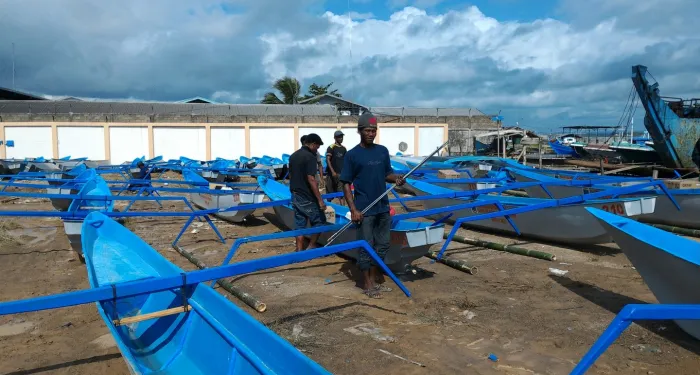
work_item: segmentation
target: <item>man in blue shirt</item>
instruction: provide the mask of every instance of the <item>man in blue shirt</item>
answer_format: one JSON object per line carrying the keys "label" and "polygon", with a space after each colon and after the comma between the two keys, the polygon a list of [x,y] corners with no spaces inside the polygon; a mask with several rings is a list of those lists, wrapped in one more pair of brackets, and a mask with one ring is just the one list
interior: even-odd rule
{"label": "man in blue shirt", "polygon": [[[365,240],[372,246],[379,256],[383,260],[390,246],[391,220],[388,194],[363,215],[362,211],[386,191],[386,183],[396,183],[399,187],[405,183],[403,176],[396,175],[391,166],[389,153],[386,147],[373,143],[377,133],[377,119],[372,113],[364,112],[358,120],[358,132],[361,138],[360,143],[345,154],[343,167],[339,179],[343,184],[344,197],[350,209],[352,221],[358,224],[357,235],[357,240]],[[388,292],[392,289],[384,285],[384,277],[366,251],[360,250],[357,263],[363,274],[364,281],[363,292],[370,297],[375,298],[381,297],[380,292]],[[350,187],[350,184],[354,185],[354,198]]]}

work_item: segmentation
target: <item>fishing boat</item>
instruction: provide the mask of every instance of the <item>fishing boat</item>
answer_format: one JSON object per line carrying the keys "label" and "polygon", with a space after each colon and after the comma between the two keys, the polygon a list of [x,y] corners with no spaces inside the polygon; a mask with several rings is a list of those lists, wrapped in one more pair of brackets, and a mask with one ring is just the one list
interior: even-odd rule
{"label": "fishing boat", "polygon": [[691,156],[700,141],[700,99],[692,99],[686,100],[661,96],[658,82],[651,84],[647,78],[648,69],[645,65],[634,65],[632,69],[632,80],[645,113],[644,125],[653,140],[654,149],[658,152],[659,157],[668,168],[696,168]]}
{"label": "fishing boat", "polygon": [[[95,169],[85,169],[75,177],[76,182],[70,179],[68,181],[55,183],[49,182],[50,184],[46,190],[48,194],[74,195],[79,193],[85,181],[94,179],[97,175]],[[62,198],[53,197],[49,198],[52,205],[57,211],[67,211],[69,208],[73,200],[70,198]]]}
{"label": "fishing boat", "polygon": [[[700,243],[679,236],[623,217],[588,207],[587,211],[601,223],[628,258],[656,298],[662,304],[700,304],[700,291],[695,287],[700,281]],[[700,321],[694,320],[676,320],[675,322],[687,333],[700,340]]]}
{"label": "fishing boat", "polygon": [[281,179],[285,177],[287,173],[288,169],[288,164],[282,161],[282,159],[270,157],[270,156],[265,155],[262,157],[257,159],[257,163],[253,169],[257,169],[268,170],[271,175],[275,176],[276,179]]}
{"label": "fishing boat", "polygon": [[[669,189],[669,192],[679,206],[680,211],[666,195],[654,190],[643,190],[635,193],[625,194],[621,196],[630,198],[646,196],[656,196],[656,205],[653,213],[641,214],[635,218],[642,222],[696,229],[700,229],[700,192],[700,188],[692,188],[690,189]],[[552,198],[558,199],[600,191],[617,187],[628,186],[641,183],[642,179],[626,181],[622,179],[609,182],[602,180],[600,184],[593,184],[589,186],[577,186],[555,185],[546,187]],[[508,170],[517,182],[562,182],[559,179],[540,174],[522,170]],[[549,198],[547,192],[539,186],[523,187],[529,197],[544,198]]]}
{"label": "fishing boat", "polygon": [[[427,222],[408,220],[399,220],[392,223],[390,239],[390,247],[386,254],[384,261],[391,271],[397,274],[404,274],[409,272],[413,269],[412,262],[427,254],[432,245],[442,242],[444,233],[444,223],[434,224]],[[271,201],[291,200],[291,192],[287,186],[264,176],[259,176],[258,181],[261,188]],[[294,212],[291,203],[273,206],[275,213],[280,222],[288,229],[295,229]],[[349,222],[350,213],[347,207],[331,203],[325,203],[335,210],[335,220],[332,224],[345,224]],[[356,228],[352,225],[335,240],[333,244],[355,241],[357,237]],[[325,245],[332,233],[321,233],[318,239],[319,244]],[[358,256],[358,250],[354,249],[344,252],[343,254],[356,260]]]}
{"label": "fishing boat", "polygon": [[214,216],[226,221],[234,223],[241,223],[255,211],[255,208],[250,209],[246,209],[245,206],[250,204],[261,203],[265,197],[265,193],[261,191],[246,191],[234,190],[229,187],[220,185],[213,185],[213,190],[205,179],[189,169],[183,169],[182,173],[183,177],[186,181],[193,182],[195,190],[201,190],[201,192],[193,192],[189,194],[189,200],[196,206],[204,210],[217,209],[223,210],[235,207],[240,207],[241,209],[234,211],[227,211],[214,214]]}
{"label": "fishing boat", "polygon": [[[634,198],[621,199],[591,200],[581,204],[554,206],[516,214],[509,216],[519,230],[521,235],[552,242],[575,244],[598,244],[611,242],[612,238],[596,220],[583,209],[587,207],[594,207],[613,212],[620,215],[629,216],[635,216],[645,213],[654,212],[655,197]],[[505,210],[548,202],[543,199],[488,195],[481,195],[474,198],[444,198],[424,200],[423,205],[426,209],[430,209],[468,203],[472,201],[498,200]],[[507,233],[513,235],[518,234],[506,218],[499,217],[463,223],[465,226],[481,230]],[[409,178],[406,183],[416,196],[427,196],[456,193],[452,190]],[[458,219],[501,210],[494,204],[458,210],[446,220],[453,223]],[[437,216],[432,216],[433,219],[441,219]]]}
{"label": "fishing boat", "polygon": [[576,156],[575,150],[569,145],[563,143],[557,139],[548,141],[550,147],[556,155],[567,156],[572,156],[570,157]]}
{"label": "fishing boat", "polygon": [[[331,374],[323,368],[205,283],[199,283],[191,287],[166,290],[143,295],[96,303],[98,311],[113,337],[132,374],[192,375],[197,374]],[[117,222],[98,212],[93,212],[87,216],[82,226],[84,251],[90,286],[96,288],[153,278],[184,275],[184,271],[170,262],[140,238]]]}
{"label": "fishing boat", "polygon": [[[81,238],[81,230],[83,222],[83,216],[92,211],[103,211],[110,212],[114,211],[114,201],[103,198],[92,199],[86,198],[73,199],[68,208],[67,212],[78,214],[73,218],[63,218],[64,229],[72,249],[78,254],[80,260],[84,261]],[[112,195],[109,187],[105,181],[98,175],[95,176],[82,184],[78,194],[85,196],[95,195],[103,197]]]}
{"label": "fishing boat", "polygon": [[619,141],[611,144],[609,148],[620,154],[622,163],[656,163],[661,161],[659,154],[654,148],[644,143],[645,142],[639,143],[624,141]]}
{"label": "fishing boat", "polygon": [[[0,162],[0,167],[1,169],[0,174],[5,175],[13,175],[17,174],[25,169],[27,163],[25,160],[13,159],[2,159]],[[6,179],[5,177],[2,179]]]}

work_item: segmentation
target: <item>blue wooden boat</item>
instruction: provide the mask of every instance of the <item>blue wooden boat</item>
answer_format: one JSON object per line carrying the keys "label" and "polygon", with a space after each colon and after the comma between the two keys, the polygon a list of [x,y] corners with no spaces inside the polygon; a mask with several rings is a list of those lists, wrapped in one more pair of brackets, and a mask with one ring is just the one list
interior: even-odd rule
{"label": "blue wooden boat", "polygon": [[[410,272],[413,268],[411,263],[427,254],[431,246],[442,242],[445,228],[443,223],[435,224],[428,222],[409,220],[399,220],[392,223],[390,239],[390,248],[387,252],[384,261],[391,271],[397,274],[404,274]],[[271,201],[291,200],[291,192],[287,186],[264,176],[259,176],[258,181],[261,188]],[[273,206],[274,211],[279,220],[286,228],[294,229],[294,214],[291,203]],[[345,225],[349,221],[350,215],[349,209],[345,206],[327,202],[326,205],[335,209],[335,221],[328,224],[338,224]],[[355,226],[351,226],[333,242],[338,244],[355,241],[357,237]],[[318,242],[325,245],[328,239],[333,233],[326,232],[319,235]],[[353,249],[342,253],[356,260],[358,256],[358,249]]]}
{"label": "blue wooden boat", "polygon": [[233,207],[241,207],[241,209],[222,212],[213,215],[225,221],[236,223],[240,223],[253,214],[256,208],[246,209],[244,206],[263,202],[265,195],[262,191],[246,191],[234,190],[229,187],[215,184],[214,189],[210,189],[209,183],[205,179],[189,169],[183,169],[182,173],[184,180],[195,183],[194,190],[200,190],[189,193],[189,200],[196,206],[202,209],[207,210],[215,209],[222,210],[226,210]]}
{"label": "blue wooden boat", "polygon": [[[112,212],[114,209],[114,200],[98,199],[80,198],[78,199],[73,199],[68,207],[67,212],[74,213],[82,213],[94,211],[101,211]],[[84,260],[81,237],[81,231],[83,219],[79,218],[63,218],[64,229],[72,249],[77,253],[80,260]],[[98,196],[112,196],[111,191],[104,179],[98,175],[94,175],[91,179],[82,184],[78,194],[85,196],[95,195]]]}
{"label": "blue wooden boat", "polygon": [[700,339],[700,294],[695,286],[700,280],[700,243],[673,234],[635,221],[594,209],[588,209],[606,228],[641,276],[660,304],[628,304],[620,311],[572,371],[570,375],[583,375],[632,322],[644,320],[672,320],[683,330],[696,339]]}
{"label": "blue wooden boat", "polygon": [[[207,374],[331,374],[206,284],[199,283],[191,287],[165,290],[111,301],[96,302],[98,311],[113,336],[132,374],[186,375]],[[144,241],[126,228],[99,212],[93,212],[87,216],[83,225],[83,245],[90,286],[96,288],[142,280],[184,275],[183,271],[166,259]]]}
{"label": "blue wooden boat", "polygon": [[[700,304],[700,290],[696,287],[700,281],[700,243],[679,236],[635,221],[595,209],[586,208],[605,228],[636,269],[656,298],[662,304]],[[675,320],[677,324],[686,332],[697,339],[700,339],[700,321]]]}
{"label": "blue wooden boat", "polygon": [[693,150],[700,142],[700,99],[694,99],[686,100],[661,96],[658,82],[651,84],[647,78],[648,68],[642,65],[632,66],[632,80],[645,112],[644,124],[653,140],[654,148],[665,165],[671,168],[692,168],[697,167],[692,160]]}
{"label": "blue wooden boat", "polygon": [[[85,182],[85,181],[94,179],[97,175],[95,169],[85,169],[75,177],[76,182],[70,180],[63,182],[51,183],[54,181],[49,181],[49,187],[46,189],[48,194],[55,194],[70,195],[79,193]],[[73,200],[69,198],[52,198],[50,200],[53,207],[59,211],[67,211]]]}
{"label": "blue wooden boat", "polygon": [[554,153],[558,155],[571,156],[577,156],[575,150],[570,146],[566,145],[562,143],[557,139],[548,142],[550,147],[554,152]]}
{"label": "blue wooden boat", "polygon": [[[653,196],[657,197],[654,212],[637,216],[637,220],[642,222],[675,226],[696,229],[700,229],[700,189],[669,189],[669,191],[680,208],[678,209],[668,196],[652,189],[639,191],[635,193],[622,195],[622,197],[630,197]],[[588,186],[569,186],[565,185],[555,186],[547,186],[547,191],[537,185],[523,188],[529,196],[539,198],[549,198],[548,191],[552,198],[559,199],[624,186],[630,186],[641,183],[644,179],[612,179],[611,182],[601,179],[601,184],[595,184],[596,180],[591,180],[592,184]],[[561,179],[554,178],[547,175],[523,170],[510,170],[509,174],[519,182],[561,182]]]}
{"label": "blue wooden boat", "polygon": [[[597,199],[578,204],[559,205],[553,200],[490,195],[481,195],[474,198],[462,197],[433,199],[425,200],[422,205],[427,209],[451,206],[472,202],[497,200],[505,210],[538,206],[553,203],[552,206],[520,213],[508,216],[521,233],[517,233],[508,219],[500,217],[473,221],[462,224],[466,226],[487,231],[521,235],[547,241],[574,244],[598,244],[611,242],[611,237],[584,208],[588,206],[608,210],[624,216],[635,216],[654,211],[655,197],[608,199]],[[429,196],[453,194],[457,191],[410,178],[405,185],[417,196]],[[501,210],[495,203],[483,206],[457,210],[446,220],[453,223],[458,219]],[[439,219],[439,216],[429,216],[434,219]]]}

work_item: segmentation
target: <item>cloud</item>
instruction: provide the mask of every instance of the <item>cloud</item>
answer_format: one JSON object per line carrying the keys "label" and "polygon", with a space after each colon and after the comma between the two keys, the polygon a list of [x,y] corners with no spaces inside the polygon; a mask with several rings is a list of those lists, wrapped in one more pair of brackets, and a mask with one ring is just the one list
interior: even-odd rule
{"label": "cloud", "polygon": [[[372,106],[473,107],[492,114],[502,110],[506,123],[546,128],[570,124],[617,124],[631,86],[631,66],[644,63],[659,81],[663,96],[696,96],[700,81],[700,25],[689,10],[695,0],[591,0],[587,2],[561,0],[556,19],[544,18],[529,22],[502,21],[485,14],[475,6],[443,12],[422,10],[438,4],[436,0],[401,1],[387,19],[377,19],[370,13],[337,14],[324,10],[323,0],[204,0],[195,3],[183,0],[122,1],[118,3],[82,0],[60,3],[48,0],[35,0],[30,7],[18,0],[0,1],[0,86],[11,86],[10,42],[16,42],[17,88],[50,95],[92,98],[138,98],[144,100],[178,100],[199,95],[226,102],[256,103],[282,75],[296,76],[304,85],[332,83],[345,97]],[[384,10],[372,7],[372,11],[379,14]]]}
{"label": "cloud", "polygon": [[[631,66],[638,64],[647,65],[660,81],[662,91],[667,94],[688,93],[697,88],[697,78],[682,80],[677,77],[691,76],[700,66],[700,45],[697,33],[664,28],[645,27],[630,22],[631,18],[614,16],[621,8],[600,0],[600,7],[590,13],[573,1],[562,5],[562,12],[576,9],[577,17],[569,22],[552,19],[542,19],[531,22],[501,22],[485,15],[476,6],[434,15],[414,7],[407,7],[392,14],[388,20],[371,19],[358,21],[328,12],[322,16],[329,21],[329,30],[312,38],[296,38],[291,34],[266,33],[262,39],[267,45],[266,60],[275,63],[263,65],[269,77],[277,76],[283,72],[310,82],[326,77],[342,83],[341,92],[352,90],[354,100],[372,105],[469,106],[493,113],[503,109],[507,122],[519,121],[530,126],[559,126],[560,121],[581,123],[616,124],[623,111],[631,86]],[[673,0],[663,12],[680,12],[692,1]],[[632,13],[655,8],[640,2]],[[354,59],[349,60],[350,50]]]}

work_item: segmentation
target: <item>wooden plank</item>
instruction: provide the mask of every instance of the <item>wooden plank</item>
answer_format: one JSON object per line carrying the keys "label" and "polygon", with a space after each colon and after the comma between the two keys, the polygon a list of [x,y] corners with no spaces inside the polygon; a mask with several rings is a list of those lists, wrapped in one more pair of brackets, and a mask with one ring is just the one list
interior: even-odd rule
{"label": "wooden plank", "polygon": [[125,318],[118,320],[113,320],[113,325],[117,326],[139,322],[156,318],[177,314],[184,312],[188,312],[191,310],[191,306],[189,304],[186,308],[182,306],[154,312]]}
{"label": "wooden plank", "polygon": [[632,165],[634,166],[628,166],[612,170],[609,170],[602,173],[604,175],[616,173],[634,169],[636,169],[640,166]]}

